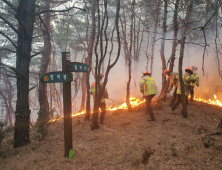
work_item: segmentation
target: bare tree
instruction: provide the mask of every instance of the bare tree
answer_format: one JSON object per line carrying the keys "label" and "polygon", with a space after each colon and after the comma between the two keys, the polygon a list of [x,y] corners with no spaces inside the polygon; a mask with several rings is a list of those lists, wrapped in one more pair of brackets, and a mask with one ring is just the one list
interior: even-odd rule
{"label": "bare tree", "polygon": [[[166,68],[166,63],[164,51],[165,51],[165,41],[167,30],[166,21],[167,23],[167,7],[168,5],[167,0],[164,0],[164,11],[163,26],[163,32],[161,45],[161,49],[160,53],[162,64],[162,70],[163,72]],[[166,79],[165,75],[162,74],[162,87],[160,95],[162,95],[166,92],[164,91],[165,89],[166,83]]]}
{"label": "bare tree", "polygon": [[160,10],[161,0],[158,0],[157,5],[155,11],[156,11],[155,15],[155,19],[154,34],[152,39],[152,43],[151,56],[151,61],[150,68],[150,72],[152,75],[153,65],[154,51],[155,47],[155,43],[156,39],[157,31],[159,20]]}
{"label": "bare tree", "polygon": [[126,98],[126,102],[128,109],[129,112],[133,111],[132,110],[132,108],[130,102],[130,90],[131,74],[131,64],[132,56],[131,58],[132,54],[132,47],[133,41],[132,43],[133,39],[133,26],[134,12],[135,0],[133,0],[131,6],[131,17],[130,32],[130,42],[129,51],[128,66],[128,74],[129,78],[128,76],[127,89]]}
{"label": "bare tree", "polygon": [[[96,4],[97,6],[96,0],[94,0],[93,4],[92,13],[92,30],[90,38],[89,50],[88,57],[88,63],[86,64],[91,65],[93,52],[93,48],[95,40],[95,33],[96,25],[95,18]],[[89,81],[90,73],[86,73],[86,84],[87,90],[86,105],[86,109],[85,120],[90,120],[90,91],[89,93],[90,87],[90,83]]]}
{"label": "bare tree", "polygon": [[182,67],[183,63],[184,49],[186,36],[187,28],[188,30],[188,25],[191,13],[193,6],[194,0],[190,0],[190,2],[187,8],[187,11],[182,30],[181,49],[180,47],[179,67],[179,78],[181,90],[182,109],[181,113],[185,119],[186,117],[187,119],[187,108],[185,96],[185,91],[182,75]]}
{"label": "bare tree", "polygon": [[[50,12],[47,12],[43,13],[43,19],[42,21],[40,14],[39,17],[42,22],[43,26],[43,28],[41,28],[43,33],[44,46],[42,47],[44,48],[42,53],[41,64],[39,73],[39,77],[40,77],[44,74],[48,72],[47,71],[50,59],[51,54],[51,50],[50,31]],[[42,83],[40,80],[39,82],[39,100],[40,110],[38,118],[38,122],[40,122],[45,119],[45,114],[41,111],[43,106],[45,109],[49,110],[49,105],[47,91],[47,83]],[[50,0],[45,0],[44,3],[44,10],[50,10]]]}
{"label": "bare tree", "polygon": [[[100,87],[99,78],[99,76],[96,76],[96,79],[95,88],[100,90],[96,90],[95,97],[95,99],[93,111],[92,126],[91,124],[92,129],[98,129],[99,127],[98,121],[99,105],[101,101],[105,87],[107,83],[108,79],[108,75],[112,67],[116,64],[118,60],[120,55],[121,45],[119,31],[119,18],[120,4],[120,0],[117,0],[116,3],[116,9],[115,24],[114,28],[112,32],[111,38],[111,42],[112,44],[108,62],[108,65],[105,74],[104,82],[102,87]],[[96,61],[95,71],[95,75],[100,75],[100,73],[102,62],[103,62],[107,52],[108,43],[107,32],[108,21],[107,8],[107,0],[104,0],[104,6],[105,10],[103,20],[102,19],[102,24],[100,27],[100,15],[99,4],[98,7],[98,29],[95,47]],[[116,29],[118,44],[118,50],[117,55],[113,63],[111,63],[111,56],[113,48],[113,38],[114,30]],[[105,41],[105,49],[103,54],[99,59],[97,51],[98,42],[100,37],[100,42],[102,42],[101,40],[102,38],[100,32],[103,31],[104,31]],[[106,19],[106,25],[104,29],[104,23]],[[101,49],[101,44],[100,46],[100,51]],[[97,2],[98,4],[98,0],[97,0]]]}

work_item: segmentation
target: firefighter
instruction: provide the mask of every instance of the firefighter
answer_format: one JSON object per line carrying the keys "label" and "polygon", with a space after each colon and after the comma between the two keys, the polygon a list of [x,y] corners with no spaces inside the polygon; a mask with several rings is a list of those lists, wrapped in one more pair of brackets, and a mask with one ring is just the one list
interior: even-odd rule
{"label": "firefighter", "polygon": [[163,75],[164,73],[169,80],[170,78],[170,83],[169,87],[167,91],[168,94],[174,86],[175,88],[173,93],[173,97],[169,105],[170,106],[172,106],[176,100],[177,94],[177,87],[179,79],[179,74],[175,72],[170,72],[170,71],[169,69],[165,69]]}
{"label": "firefighter", "polygon": [[[185,69],[185,73],[182,78],[183,78],[185,92],[186,102],[187,105],[188,101],[188,96],[190,92],[190,84],[191,82],[195,82],[195,77],[192,76],[193,72],[192,68],[190,67],[189,67]],[[181,102],[181,90],[180,83],[178,80],[177,95],[177,99],[175,103],[171,106],[171,110],[172,108],[173,112],[176,108]]]}
{"label": "firefighter", "polygon": [[152,110],[151,105],[150,106],[152,98],[156,95],[157,91],[157,87],[155,82],[153,78],[151,78],[151,74],[147,71],[146,70],[143,74],[139,83],[140,88],[140,92],[141,92],[146,100],[146,113],[147,115],[149,111],[149,113],[151,118],[146,120],[149,121],[155,121],[155,117]]}
{"label": "firefighter", "polygon": [[194,78],[195,76],[196,81],[195,82],[191,82],[190,86],[191,84],[190,91],[190,97],[191,95],[190,100],[192,103],[194,96],[194,90],[195,84],[198,88],[199,86],[199,76],[196,71],[198,70],[198,68],[195,64],[193,67],[192,65],[193,73]]}
{"label": "firefighter", "polygon": [[[99,103],[99,108],[101,109],[100,120],[100,124],[103,124],[104,118],[106,111],[106,107],[105,98],[107,99],[109,98],[107,89],[105,88],[101,101],[100,105]],[[95,102],[95,96],[96,92],[95,83],[96,82],[92,83],[90,90],[90,93],[93,97],[93,102]],[[101,74],[99,75],[100,79],[100,87],[104,86],[103,85],[103,82],[102,81],[103,75]]]}

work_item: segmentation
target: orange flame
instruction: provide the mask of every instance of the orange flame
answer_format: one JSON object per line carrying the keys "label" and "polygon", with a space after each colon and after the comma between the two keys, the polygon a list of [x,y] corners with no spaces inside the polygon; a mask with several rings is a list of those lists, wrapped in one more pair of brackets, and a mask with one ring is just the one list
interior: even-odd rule
{"label": "orange flame", "polygon": [[198,98],[194,97],[194,100],[203,102],[208,104],[215,105],[222,107],[222,103],[218,100],[215,94],[214,95],[214,100],[209,99],[207,100],[202,98]]}
{"label": "orange flame", "polygon": [[[114,111],[120,109],[124,109],[124,110],[128,109],[127,106],[126,102],[124,102],[124,103],[118,106],[119,105],[113,106],[108,106],[106,110],[110,111]],[[130,97],[130,103],[132,108],[138,106],[143,103],[145,102],[145,98],[142,102],[140,99],[134,97]],[[78,116],[79,115],[85,114],[86,112],[84,109],[83,111],[74,113],[72,113],[72,117]],[[61,119],[65,116],[63,116],[59,118],[55,118],[49,121],[48,123],[51,122],[53,122]]]}
{"label": "orange flame", "polygon": [[[126,102],[124,102],[124,103],[118,106],[119,105],[113,106],[106,107],[108,108],[105,110],[114,111],[120,109],[125,109],[123,110],[128,109],[127,106]],[[132,108],[137,106],[145,102],[145,100],[141,101],[140,99],[134,97],[130,97],[130,103]]]}
{"label": "orange flame", "polygon": [[[209,99],[207,100],[203,98],[200,98],[194,97],[194,100],[197,101],[203,102],[208,104],[215,105],[222,107],[222,103],[218,100],[215,94],[214,95],[214,100]],[[123,109],[124,110],[128,109],[127,106],[126,102],[125,102],[120,105],[112,106],[108,106],[106,110],[109,111],[114,111],[119,109]],[[134,97],[130,97],[130,103],[132,107],[132,108],[138,106],[143,103],[145,102],[145,98],[144,100],[140,100],[140,99]],[[86,112],[84,109],[83,111],[74,113],[72,113],[72,117],[75,117],[76,116],[85,114]],[[49,121],[49,122],[53,122],[61,119],[65,116],[61,116],[63,117],[55,118]]]}

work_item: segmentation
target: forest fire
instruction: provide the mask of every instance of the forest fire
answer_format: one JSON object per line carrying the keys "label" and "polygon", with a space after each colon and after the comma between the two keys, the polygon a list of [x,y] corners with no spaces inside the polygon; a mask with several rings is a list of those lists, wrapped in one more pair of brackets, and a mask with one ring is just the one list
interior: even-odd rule
{"label": "forest fire", "polygon": [[[114,106],[110,106],[105,110],[114,111],[120,109],[125,109],[123,110],[128,109],[127,106],[126,102],[124,102],[124,103],[118,106],[119,105]],[[145,100],[141,101],[140,99],[134,97],[130,97],[130,103],[132,107],[132,108],[137,106],[145,102]]]}
{"label": "forest fire", "polygon": [[[213,100],[211,99],[205,100],[207,99],[202,98],[198,97],[200,98],[194,97],[195,102],[196,101],[198,101],[213,105],[216,105],[222,107],[222,103],[217,99],[216,95],[214,95],[214,99]],[[119,105],[116,104],[116,106],[108,106],[106,110],[109,111],[113,111],[121,109],[125,110],[128,109],[127,106],[126,102],[123,103]],[[130,97],[130,103],[132,107],[132,108],[140,105],[141,104],[145,102],[145,100],[141,100],[137,98],[134,97]],[[72,113],[72,117],[75,117],[76,116],[85,114],[85,110],[84,110],[80,112]],[[59,120],[63,118],[63,115],[62,117],[56,118],[53,119],[48,122],[53,122]]]}
{"label": "forest fire", "polygon": [[[123,103],[119,105],[113,106],[108,106],[106,110],[109,111],[114,111],[119,109],[123,109],[125,110],[127,109],[127,105],[126,102]],[[145,100],[141,101],[140,99],[134,97],[130,97],[130,103],[132,107],[132,108],[138,106],[143,103],[145,102]],[[72,117],[75,117],[76,116],[85,114],[86,111],[84,110],[80,112],[78,112],[72,113]],[[49,121],[49,123],[52,122],[54,122],[63,118],[65,116],[61,116],[63,117],[55,118]]]}
{"label": "forest fire", "polygon": [[218,100],[215,94],[214,95],[214,100],[209,99],[207,100],[202,98],[198,98],[194,97],[195,102],[196,101],[199,101],[213,105],[216,105],[222,107],[222,103]]}

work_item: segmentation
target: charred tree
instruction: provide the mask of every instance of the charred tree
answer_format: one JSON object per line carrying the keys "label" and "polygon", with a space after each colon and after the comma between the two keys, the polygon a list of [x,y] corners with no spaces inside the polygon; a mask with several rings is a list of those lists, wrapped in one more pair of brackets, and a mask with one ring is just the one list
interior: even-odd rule
{"label": "charred tree", "polygon": [[187,118],[188,112],[187,113],[187,108],[185,96],[185,91],[184,84],[182,76],[182,69],[184,53],[185,42],[187,29],[188,29],[188,24],[191,13],[193,6],[194,0],[190,0],[190,2],[188,6],[186,16],[184,22],[184,24],[182,30],[182,37],[180,42],[181,42],[180,54],[179,61],[179,78],[181,90],[181,94],[182,108],[181,114],[182,114],[184,118]]}

